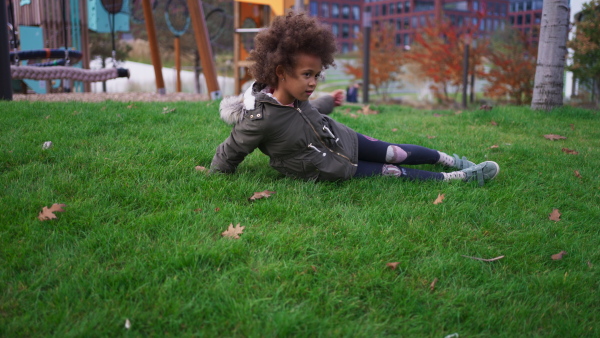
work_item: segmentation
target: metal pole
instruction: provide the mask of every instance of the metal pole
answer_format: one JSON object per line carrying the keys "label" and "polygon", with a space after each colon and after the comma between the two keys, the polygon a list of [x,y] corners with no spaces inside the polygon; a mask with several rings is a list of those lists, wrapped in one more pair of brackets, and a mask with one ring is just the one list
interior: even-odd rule
{"label": "metal pole", "polygon": [[174,38],[175,60],[176,76],[176,92],[181,92],[181,52],[180,43],[180,39],[178,36]]}
{"label": "metal pole", "polygon": [[303,0],[295,0],[295,4],[294,9],[296,12],[299,12],[304,10],[304,5]]}
{"label": "metal pole", "polygon": [[468,77],[469,55],[469,44],[465,44],[464,51],[463,75],[463,82],[462,101],[462,105],[465,110],[467,107],[467,97],[468,81]]}
{"label": "metal pole", "polygon": [[162,67],[154,22],[152,12],[152,8],[150,0],[142,0],[143,9],[146,26],[151,54],[152,63],[154,67],[155,76],[156,80],[157,92],[159,94],[166,94],[166,90],[162,73]]}
{"label": "metal pole", "polygon": [[370,78],[369,80],[370,66],[370,46],[371,24],[371,13],[366,11],[363,14],[363,25],[364,29],[363,46],[363,82],[362,86],[363,94],[363,104],[367,104],[369,101],[369,86]]}
{"label": "metal pole", "polygon": [[[10,57],[8,33],[8,19],[6,2],[3,0],[0,1],[0,74],[7,74],[7,76],[0,76],[0,100],[5,100],[12,101],[13,97],[12,88],[12,79],[10,65]],[[16,30],[16,27],[12,28]]]}
{"label": "metal pole", "polygon": [[211,46],[201,1],[199,0],[187,0],[188,8],[190,12],[197,48],[200,54],[200,59],[204,73],[210,100],[217,100],[221,98],[221,93],[217,79],[217,74]]}

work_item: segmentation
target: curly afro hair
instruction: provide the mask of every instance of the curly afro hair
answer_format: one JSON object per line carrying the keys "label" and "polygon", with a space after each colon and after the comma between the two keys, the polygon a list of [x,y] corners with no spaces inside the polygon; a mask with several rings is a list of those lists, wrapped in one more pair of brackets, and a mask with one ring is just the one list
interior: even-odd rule
{"label": "curly afro hair", "polygon": [[296,66],[296,56],[300,53],[310,54],[320,58],[324,69],[334,66],[334,55],[337,50],[335,38],[328,26],[321,24],[318,20],[303,13],[290,12],[285,16],[276,17],[269,28],[258,33],[255,38],[255,48],[251,52],[248,60],[255,62],[248,70],[257,82],[266,84],[272,87],[276,87],[278,82],[276,67],[281,65],[287,73],[291,74]]}

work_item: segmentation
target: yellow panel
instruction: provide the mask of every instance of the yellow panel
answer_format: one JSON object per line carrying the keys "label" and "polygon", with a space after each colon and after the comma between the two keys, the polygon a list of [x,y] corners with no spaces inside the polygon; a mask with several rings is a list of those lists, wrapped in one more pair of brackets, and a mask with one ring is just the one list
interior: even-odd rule
{"label": "yellow panel", "polygon": [[286,8],[292,8],[295,4],[295,0],[236,0],[236,2],[250,3],[254,4],[265,5],[269,5],[273,13],[278,16],[283,15]]}

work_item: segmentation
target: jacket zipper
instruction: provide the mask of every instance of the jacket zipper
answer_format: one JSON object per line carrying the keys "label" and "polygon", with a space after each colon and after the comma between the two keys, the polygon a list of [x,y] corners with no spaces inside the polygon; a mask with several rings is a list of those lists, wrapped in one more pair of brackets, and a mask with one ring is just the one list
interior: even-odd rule
{"label": "jacket zipper", "polygon": [[[314,128],[314,126],[309,122],[306,123],[311,127],[311,128],[317,137],[320,143],[327,149],[331,152],[347,160],[351,165],[356,166],[358,165],[353,163],[352,162],[348,157],[344,155],[334,151],[327,146],[321,138]],[[302,112],[300,108],[295,108],[301,115],[305,115]]]}

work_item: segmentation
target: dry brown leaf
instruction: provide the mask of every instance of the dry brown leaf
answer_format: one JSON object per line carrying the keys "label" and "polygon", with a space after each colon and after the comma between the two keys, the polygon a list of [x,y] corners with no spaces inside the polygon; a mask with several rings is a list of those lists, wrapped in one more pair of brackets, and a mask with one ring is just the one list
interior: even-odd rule
{"label": "dry brown leaf", "polygon": [[582,177],[579,171],[577,170],[575,170],[574,173],[576,177],[581,178],[582,178]]}
{"label": "dry brown leaf", "polygon": [[549,140],[554,140],[564,139],[568,138],[560,135],[552,134],[547,134],[542,136],[545,136],[543,137]]}
{"label": "dry brown leaf", "polygon": [[344,111],[345,114],[348,114],[350,112],[350,108],[346,108]]}
{"label": "dry brown leaf", "polygon": [[498,123],[496,122],[497,121],[491,120],[490,124],[494,126],[498,126]]}
{"label": "dry brown leaf", "polygon": [[436,136],[427,135],[427,138],[430,139],[436,138]]}
{"label": "dry brown leaf", "polygon": [[358,115],[357,115],[353,113],[352,112],[349,116],[352,118],[358,118]]}
{"label": "dry brown leaf", "polygon": [[560,252],[551,256],[552,259],[555,260],[560,260],[564,257],[563,256],[567,254],[568,253],[564,251],[560,251]]}
{"label": "dry brown leaf", "polygon": [[271,191],[265,190],[266,191],[259,192],[255,192],[249,199],[250,201],[254,201],[258,199],[267,198],[276,193],[275,191]]}
{"label": "dry brown leaf", "polygon": [[555,221],[560,221],[560,218],[561,214],[558,209],[554,208],[552,212],[549,215],[549,219]]}
{"label": "dry brown leaf", "polygon": [[193,212],[200,212],[204,209],[198,208],[193,210],[195,211]]}
{"label": "dry brown leaf", "polygon": [[134,104],[131,104],[127,106],[127,109],[131,109],[131,108],[135,107]]}
{"label": "dry brown leaf", "polygon": [[444,116],[438,113],[434,113],[433,116],[436,117],[441,117]]}
{"label": "dry brown leaf", "polygon": [[494,107],[484,104],[480,106],[479,109],[482,110],[490,110]]}
{"label": "dry brown leaf", "polygon": [[387,263],[386,266],[393,270],[395,270],[400,263],[401,262],[389,262],[391,263]]}
{"label": "dry brown leaf", "polygon": [[575,130],[575,128],[574,124],[570,124],[570,126],[571,130]]}
{"label": "dry brown leaf", "polygon": [[457,111],[453,114],[458,115],[459,115],[463,113],[460,109],[459,111]]}
{"label": "dry brown leaf", "polygon": [[219,206],[218,208],[217,206],[215,209],[215,212],[219,212],[220,210]]}
{"label": "dry brown leaf", "polygon": [[438,278],[434,278],[434,279],[430,285],[430,291],[434,291],[436,283],[438,282]]}
{"label": "dry brown leaf", "polygon": [[316,266],[312,265],[311,267],[314,272],[315,272],[316,274],[317,270]]}
{"label": "dry brown leaf", "polygon": [[38,214],[38,218],[40,221],[44,221],[54,219],[58,218],[57,217],[54,213],[55,212],[62,212],[66,211],[61,208],[66,207],[66,205],[64,204],[58,204],[54,203],[50,208],[44,207],[43,207],[42,211]]}
{"label": "dry brown leaf", "polygon": [[365,115],[371,115],[378,114],[379,112],[375,110],[370,109],[370,105],[365,105],[357,112]]}
{"label": "dry brown leaf", "polygon": [[589,261],[587,261],[587,264],[589,268],[592,268],[593,266],[593,264]]}
{"label": "dry brown leaf", "polygon": [[499,148],[499,145],[493,145],[489,147],[490,149]]}
{"label": "dry brown leaf", "polygon": [[398,130],[397,128],[394,128],[390,131],[395,132],[399,131]]}
{"label": "dry brown leaf", "polygon": [[575,150],[574,150],[566,148],[562,148],[562,151],[568,154],[578,155],[577,154],[579,153]]}
{"label": "dry brown leaf", "polygon": [[222,236],[231,238],[236,239],[240,239],[239,235],[243,233],[245,226],[240,227],[240,223],[238,223],[234,228],[233,224],[231,224],[229,226],[227,230],[222,233]]}
{"label": "dry brown leaf", "polygon": [[47,119],[48,119],[52,116],[48,115],[44,118]]}
{"label": "dry brown leaf", "polygon": [[487,259],[476,257],[462,255],[462,257],[468,258],[481,261],[490,262],[499,260],[505,257],[504,255],[489,259]]}
{"label": "dry brown leaf", "polygon": [[207,170],[207,168],[202,166],[196,166],[195,169],[196,171],[200,171],[203,172]]}
{"label": "dry brown leaf", "polygon": [[446,194],[438,194],[438,196],[433,203],[434,204],[438,204],[442,203],[443,199],[444,201],[445,195]]}

